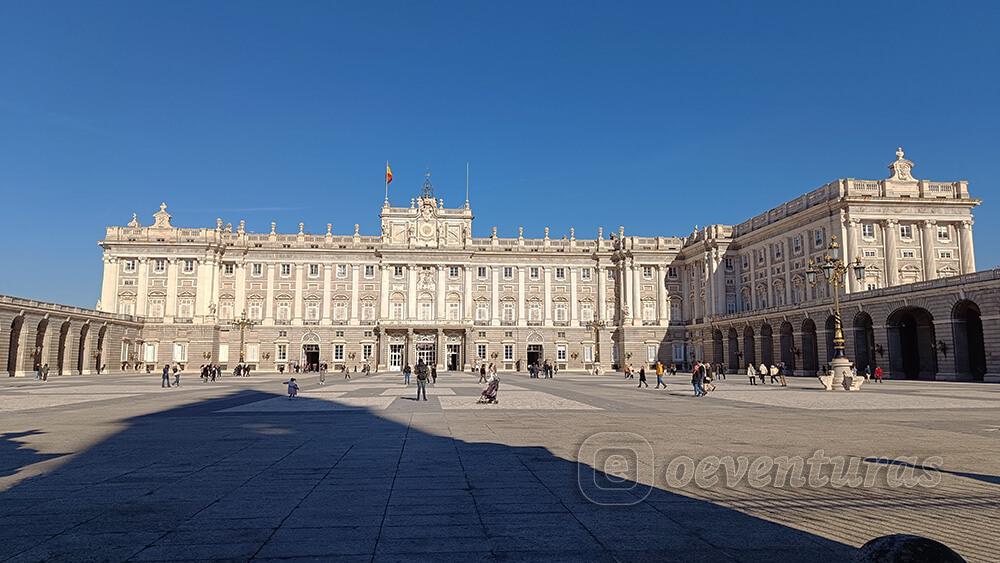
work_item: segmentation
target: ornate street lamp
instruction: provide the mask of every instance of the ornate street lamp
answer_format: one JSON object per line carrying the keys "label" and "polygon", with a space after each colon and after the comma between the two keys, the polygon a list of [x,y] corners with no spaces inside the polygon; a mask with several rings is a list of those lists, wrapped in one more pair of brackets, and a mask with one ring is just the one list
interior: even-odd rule
{"label": "ornate street lamp", "polygon": [[832,236],[828,251],[818,263],[810,258],[806,272],[808,284],[815,287],[818,282],[818,275],[822,274],[824,281],[832,287],[834,302],[834,336],[833,340],[834,356],[831,365],[834,373],[833,384],[834,388],[842,384],[844,377],[850,373],[850,361],[846,356],[844,335],[840,307],[840,289],[845,286],[845,276],[850,269],[858,281],[862,281],[865,276],[865,267],[858,256],[852,264],[841,259],[840,248],[835,236]]}
{"label": "ornate street lamp", "polygon": [[245,333],[246,329],[251,328],[257,324],[256,322],[248,318],[245,311],[243,311],[240,318],[232,321],[232,325],[236,327],[240,330],[239,363],[244,363],[245,351]]}

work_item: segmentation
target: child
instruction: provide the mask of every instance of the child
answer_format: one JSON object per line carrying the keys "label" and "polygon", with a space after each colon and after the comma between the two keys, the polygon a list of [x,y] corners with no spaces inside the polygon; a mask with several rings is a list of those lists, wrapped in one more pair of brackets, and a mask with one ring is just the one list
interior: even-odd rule
{"label": "child", "polygon": [[287,389],[288,395],[290,400],[296,397],[298,392],[299,387],[296,382],[295,378],[290,378],[289,380],[282,383],[287,384]]}

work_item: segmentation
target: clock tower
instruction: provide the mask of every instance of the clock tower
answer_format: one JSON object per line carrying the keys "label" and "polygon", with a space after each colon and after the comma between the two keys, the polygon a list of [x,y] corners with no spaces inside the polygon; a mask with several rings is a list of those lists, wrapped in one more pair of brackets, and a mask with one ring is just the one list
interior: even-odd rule
{"label": "clock tower", "polygon": [[473,216],[467,201],[464,208],[444,208],[443,199],[435,199],[430,172],[425,177],[421,192],[418,197],[411,199],[409,208],[393,207],[386,202],[381,211],[381,219],[383,244],[390,246],[412,248],[463,248],[471,237],[471,224]]}

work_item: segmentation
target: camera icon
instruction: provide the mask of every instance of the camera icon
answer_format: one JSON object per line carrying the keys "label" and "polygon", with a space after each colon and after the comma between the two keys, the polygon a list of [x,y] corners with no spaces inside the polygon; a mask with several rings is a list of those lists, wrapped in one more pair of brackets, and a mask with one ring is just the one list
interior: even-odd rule
{"label": "camera icon", "polygon": [[654,457],[652,445],[643,437],[635,433],[621,432],[601,432],[593,435],[584,440],[578,452],[578,486],[583,496],[592,503],[607,506],[622,506],[633,505],[643,501],[651,493],[654,473]]}

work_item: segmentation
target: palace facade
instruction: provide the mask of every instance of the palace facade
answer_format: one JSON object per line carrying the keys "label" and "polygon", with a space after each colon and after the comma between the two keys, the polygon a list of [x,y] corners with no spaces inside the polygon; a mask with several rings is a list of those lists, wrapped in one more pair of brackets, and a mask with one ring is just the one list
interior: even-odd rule
{"label": "palace facade", "polygon": [[[296,232],[253,233],[218,219],[213,229],[176,227],[164,203],[146,226],[134,216],[129,225],[108,228],[102,241],[104,269],[99,311],[143,317],[142,339],[121,352],[123,360],[142,365],[220,363],[233,366],[240,358],[260,369],[321,363],[353,369],[367,363],[378,369],[396,370],[421,358],[443,369],[467,369],[482,361],[496,361],[502,370],[518,370],[536,360],[549,359],[566,369],[610,368],[625,363],[686,362],[717,357],[715,325],[741,318],[755,318],[773,311],[830,308],[830,287],[806,283],[808,260],[821,258],[836,239],[849,260],[859,259],[867,266],[864,280],[850,279],[845,292],[858,298],[881,289],[975,273],[971,210],[980,202],[970,196],[967,181],[919,181],[900,148],[884,180],[838,179],[737,225],[714,224],[695,229],[686,236],[629,236],[622,227],[585,239],[571,229],[565,235],[526,239],[521,228],[515,238],[473,236],[471,205],[448,207],[435,196],[429,178],[408,206],[396,207],[386,200],[381,209],[381,233],[340,235],[308,233],[301,222]],[[800,360],[798,370],[805,375],[816,366]],[[741,354],[731,363],[738,368],[749,359]]]}

